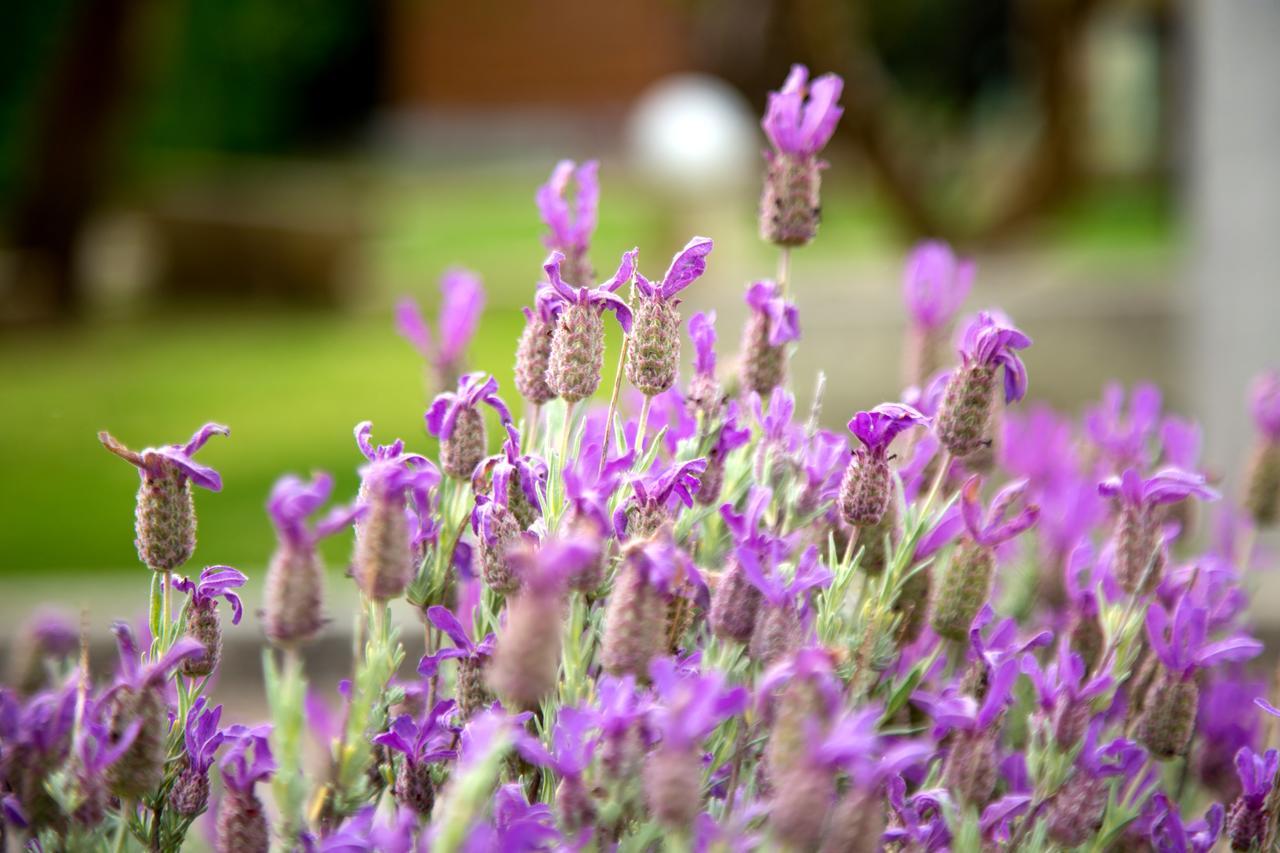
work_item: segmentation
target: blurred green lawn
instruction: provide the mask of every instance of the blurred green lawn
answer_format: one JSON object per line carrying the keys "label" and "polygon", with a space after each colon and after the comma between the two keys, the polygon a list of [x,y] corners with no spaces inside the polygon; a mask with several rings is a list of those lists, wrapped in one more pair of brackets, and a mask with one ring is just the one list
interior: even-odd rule
{"label": "blurred green lawn", "polygon": [[[275,541],[262,506],[274,480],[285,472],[331,471],[337,479],[337,497],[353,496],[360,459],[350,432],[357,421],[373,420],[375,441],[404,437],[411,448],[435,456],[435,444],[425,436],[422,417],[428,394],[419,357],[392,330],[389,295],[412,291],[435,313],[435,278],[447,265],[462,264],[481,272],[489,292],[489,307],[472,350],[471,365],[495,372],[509,401],[516,402],[510,380],[513,346],[522,324],[519,306],[529,298],[543,253],[531,197],[539,177],[490,179],[462,176],[396,187],[380,203],[372,256],[385,292],[370,294],[369,304],[353,314],[195,304],[161,308],[132,319],[5,333],[0,350],[0,574],[47,578],[50,573],[137,571],[132,541],[133,469],[98,446],[96,432],[106,428],[131,447],[183,441],[206,419],[230,424],[232,436],[212,439],[198,458],[222,471],[226,488],[218,495],[197,490],[200,544],[192,564],[226,563],[252,569],[265,564]],[[1082,252],[1165,244],[1171,229],[1162,208],[1138,196],[1082,203],[1050,232]],[[607,185],[594,255],[603,274],[622,250],[638,243],[646,250],[645,272],[657,276],[680,239],[658,204],[636,188]],[[889,221],[863,194],[829,194],[822,237],[811,251],[829,257],[896,249]],[[335,565],[347,560],[349,542],[338,541],[327,556]],[[749,262],[770,270],[773,254],[764,246]],[[744,210],[740,225],[748,235],[755,227],[750,210]],[[607,371],[611,376],[617,341],[610,339]]]}

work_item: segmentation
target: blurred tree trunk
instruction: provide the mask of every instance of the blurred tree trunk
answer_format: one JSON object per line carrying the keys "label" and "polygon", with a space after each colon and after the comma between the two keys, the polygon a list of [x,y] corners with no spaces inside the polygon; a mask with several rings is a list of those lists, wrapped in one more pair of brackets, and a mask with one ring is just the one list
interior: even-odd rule
{"label": "blurred tree trunk", "polygon": [[66,37],[61,40],[42,99],[11,213],[11,233],[18,255],[18,289],[25,311],[73,313],[81,302],[74,260],[79,234],[108,183],[121,116],[134,82],[138,39],[148,0],[84,0],[74,12]]}

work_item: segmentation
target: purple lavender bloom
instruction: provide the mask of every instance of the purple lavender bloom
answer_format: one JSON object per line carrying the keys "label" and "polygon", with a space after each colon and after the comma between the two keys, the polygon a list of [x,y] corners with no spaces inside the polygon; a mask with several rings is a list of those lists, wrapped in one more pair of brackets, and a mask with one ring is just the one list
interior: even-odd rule
{"label": "purple lavender bloom", "polygon": [[319,840],[318,853],[411,853],[415,850],[414,837],[419,821],[418,815],[411,808],[401,807],[389,815],[381,813],[376,805],[367,805],[345,820],[333,833]]}
{"label": "purple lavender bloom", "polygon": [[1194,470],[1199,462],[1202,444],[1202,436],[1200,426],[1193,421],[1170,414],[1161,421],[1159,432],[1159,439],[1162,451],[1161,459],[1165,464],[1186,470]]}
{"label": "purple lavender bloom", "polygon": [[1017,621],[1012,618],[1003,619],[988,631],[994,619],[994,609],[986,603],[975,617],[969,631],[969,658],[985,669],[988,677],[1008,659],[1016,659],[1020,661],[1034,660],[1034,651],[1049,645],[1053,639],[1053,633],[1046,630],[1037,632],[1026,638],[1020,640],[1017,635],[1018,627]]}
{"label": "purple lavender bloom", "polygon": [[189,711],[184,733],[184,744],[188,766],[197,772],[206,773],[212,765],[217,750],[227,735],[218,727],[221,717],[222,705],[207,707],[207,698],[202,696],[198,698]]}
{"label": "purple lavender bloom", "polygon": [[510,851],[516,853],[557,849],[556,845],[562,840],[550,808],[543,803],[529,804],[520,783],[511,783],[500,787],[493,797],[493,823],[481,823],[472,828],[461,849],[465,853],[490,853],[494,851]]}
{"label": "purple lavender bloom", "polygon": [[[590,247],[591,238],[596,227],[599,196],[598,161],[593,160],[577,165],[571,160],[561,160],[554,168],[547,183],[539,187],[535,199],[540,215],[549,231],[543,238],[546,249],[560,251],[577,261],[584,258]],[[572,201],[566,197],[571,182],[576,184],[576,194]]]}
{"label": "purple lavender bloom", "polygon": [[992,674],[981,705],[972,697],[960,694],[952,687],[940,694],[920,690],[912,695],[911,701],[931,716],[935,722],[935,737],[940,738],[953,729],[973,733],[990,729],[1003,713],[1012,697],[1012,689],[1019,673],[1019,663],[1016,659],[1010,658],[1002,662]]}
{"label": "purple lavender bloom", "polygon": [[1007,319],[990,312],[980,312],[974,320],[966,327],[959,343],[958,351],[965,367],[980,366],[991,368],[1003,367],[1005,402],[1014,402],[1023,398],[1027,389],[1027,376],[1025,366],[1015,351],[1031,346],[1032,340],[1010,324]]}
{"label": "purple lavender bloom", "polygon": [[822,647],[812,645],[801,649],[792,655],[768,668],[757,681],[756,688],[757,704],[767,712],[774,695],[780,688],[793,682],[802,682],[814,689],[826,710],[833,715],[837,713],[842,701],[842,685],[837,677],[830,653]]}
{"label": "purple lavender bloom", "polygon": [[1204,785],[1222,800],[1231,800],[1239,794],[1239,781],[1234,768],[1235,755],[1242,748],[1256,743],[1260,728],[1257,715],[1240,712],[1252,704],[1255,697],[1266,694],[1268,688],[1265,680],[1250,680],[1241,672],[1231,672],[1244,667],[1225,667],[1212,671],[1204,680],[1197,717],[1197,730],[1201,735],[1194,763],[1194,772]]}
{"label": "purple lavender bloom", "polygon": [[900,843],[911,849],[917,848],[930,853],[947,849],[951,839],[946,816],[952,808],[952,802],[949,794],[943,787],[919,791],[909,797],[906,794],[907,785],[902,775],[890,777],[888,784],[889,802],[898,820],[898,825],[890,828],[883,834],[883,840],[892,843]]}
{"label": "purple lavender bloom", "polygon": [[1241,786],[1241,799],[1253,809],[1262,809],[1271,790],[1280,766],[1280,753],[1275,749],[1270,749],[1260,756],[1248,747],[1242,747],[1235,756],[1235,763]]}
{"label": "purple lavender bloom", "polygon": [[644,538],[652,535],[669,519],[680,503],[692,508],[694,495],[707,465],[705,457],[673,464],[655,473],[651,472],[643,476],[633,476],[630,480],[634,494],[627,504],[614,512],[615,531],[619,538],[630,537]]}
{"label": "purple lavender bloom", "polygon": [[433,655],[425,655],[421,660],[418,667],[418,673],[424,677],[434,677],[437,673],[440,662],[449,659],[466,659],[475,660],[489,658],[492,654],[496,636],[492,632],[479,642],[474,642],[462,624],[452,612],[443,606],[435,605],[427,609],[427,618],[433,626],[444,633],[454,644],[454,648],[442,649]]}
{"label": "purple lavender bloom", "polygon": [[232,590],[243,586],[247,581],[247,575],[229,566],[216,565],[206,567],[201,573],[198,582],[187,578],[178,578],[173,581],[174,588],[187,593],[192,609],[216,606],[216,601],[220,596],[232,607],[232,625],[238,625],[243,615],[243,607],[240,597]]}
{"label": "purple lavender bloom", "polygon": [[294,475],[286,475],[276,482],[267,503],[267,511],[281,543],[298,550],[313,551],[319,540],[339,532],[359,517],[362,511],[354,504],[332,508],[324,518],[312,525],[307,519],[329,499],[333,488],[333,477],[325,472],[316,472],[308,482]]}
{"label": "purple lavender bloom", "polygon": [[395,317],[396,329],[423,357],[436,371],[442,387],[454,382],[465,356],[465,350],[474,334],[485,303],[485,294],[478,275],[466,270],[454,268],[446,271],[441,280],[440,288],[443,296],[438,321],[438,344],[434,339],[417,303],[409,298],[402,299],[396,306]]}
{"label": "purple lavender bloom", "polygon": [[777,445],[789,450],[794,443],[796,438],[794,425],[792,421],[795,407],[795,397],[780,386],[771,391],[768,407],[766,412],[762,400],[758,394],[753,393],[750,398],[751,409],[757,423],[760,427],[766,443]]}
{"label": "purple lavender bloom", "polygon": [[[1027,481],[1021,480],[1006,485],[996,494],[984,516],[980,499],[981,477],[976,475],[967,481],[961,492],[961,513],[968,532],[973,541],[988,548],[992,548],[1015,537],[1035,524],[1041,514],[1038,506],[1025,504],[1024,500],[1028,487]],[[1014,512],[1020,504],[1022,510]]]}
{"label": "purple lavender bloom", "polygon": [[405,453],[403,440],[398,439],[388,445],[374,445],[371,440],[372,421],[363,421],[354,428],[354,436],[359,450],[370,463],[361,468],[362,490],[376,486],[401,493],[410,489],[430,489],[439,482],[440,476],[433,463],[421,454]]}
{"label": "purple lavender bloom", "polygon": [[1202,605],[1193,603],[1184,595],[1171,614],[1158,604],[1152,604],[1147,611],[1145,626],[1148,640],[1153,651],[1168,671],[1188,680],[1196,670],[1211,667],[1221,663],[1249,660],[1263,651],[1263,645],[1252,637],[1237,635],[1211,642],[1207,638],[1207,609]]}
{"label": "purple lavender bloom", "polygon": [[224,732],[224,741],[228,747],[219,764],[224,784],[231,790],[243,794],[252,793],[255,783],[271,778],[277,768],[269,743],[271,727],[267,725],[252,727],[233,725]]}
{"label": "purple lavender bloom", "polygon": [[508,495],[507,505],[514,512],[522,527],[527,528],[542,511],[542,502],[548,476],[548,465],[541,457],[522,454],[520,450],[521,440],[520,433],[513,423],[506,423],[507,440],[503,442],[502,452],[487,459],[477,466],[472,476],[473,490],[478,494],[484,492],[484,479],[500,467],[507,471]]}
{"label": "purple lavender bloom", "polygon": [[1014,820],[1026,813],[1032,801],[1031,795],[1023,794],[1007,794],[985,808],[982,812],[979,825],[983,838],[991,842],[1005,844],[1011,840],[1011,825]]}
{"label": "purple lavender bloom", "polygon": [[767,344],[772,347],[779,347],[786,343],[798,340],[800,336],[798,310],[795,305],[785,300],[777,283],[771,280],[761,280],[750,285],[746,294],[746,303],[751,311],[767,319],[768,325]]}
{"label": "purple lavender bloom", "polygon": [[1166,467],[1156,472],[1151,478],[1143,479],[1136,468],[1127,468],[1122,475],[1109,478],[1098,485],[1098,491],[1102,496],[1117,498],[1126,505],[1136,508],[1145,508],[1173,503],[1193,496],[1206,500],[1216,500],[1221,495],[1206,484],[1204,477],[1178,468]]}
{"label": "purple lavender bloom", "polygon": [[740,686],[729,686],[723,674],[714,670],[699,674],[680,671],[674,658],[664,657],[651,661],[650,674],[659,702],[650,710],[649,719],[666,749],[693,749],[721,723],[745,710],[748,700],[747,690]]}
{"label": "purple lavender bloom", "polygon": [[706,258],[713,248],[713,241],[705,237],[695,236],[675,255],[661,281],[656,284],[650,281],[637,270],[635,274],[635,285],[637,292],[647,299],[670,301],[681,291],[703,275],[706,268]]}
{"label": "purple lavender bloom", "polygon": [[552,252],[543,267],[556,298],[565,306],[580,305],[594,307],[598,313],[608,310],[614,312],[624,332],[631,333],[632,313],[625,300],[617,295],[616,291],[633,278],[636,268],[637,248],[623,254],[619,267],[612,278],[593,289],[580,285],[575,288],[561,278],[561,267],[565,257],[559,252]]}
{"label": "purple lavender bloom", "polygon": [[917,329],[927,332],[937,332],[950,324],[970,291],[975,273],[975,265],[971,260],[958,258],[944,241],[928,240],[917,244],[909,255],[903,277],[903,292],[910,319]]}
{"label": "purple lavender bloom", "polygon": [[714,311],[698,312],[691,316],[688,322],[688,330],[689,336],[694,345],[694,370],[696,375],[714,378],[717,359],[715,349],[717,338],[715,327],[716,316]]}
{"label": "purple lavender bloom", "polygon": [[230,436],[229,427],[210,422],[200,427],[187,443],[166,445],[146,448],[140,451],[129,450],[106,432],[99,433],[99,439],[108,450],[137,467],[144,480],[148,477],[161,478],[168,476],[168,472],[176,470],[180,475],[197,485],[214,492],[220,491],[222,487],[221,477],[215,469],[196,462],[192,457],[213,435]]}
{"label": "purple lavender bloom", "polygon": [[429,433],[444,441],[451,439],[463,411],[475,411],[482,402],[495,410],[504,424],[512,422],[511,412],[498,395],[498,381],[484,372],[473,372],[460,377],[457,392],[441,392],[435,399],[425,415],[426,425]]}
{"label": "purple lavender bloom", "polygon": [[1150,832],[1150,842],[1157,853],[1209,853],[1214,847],[1222,831],[1224,820],[1224,810],[1221,804],[1215,803],[1208,809],[1203,819],[1189,824],[1184,823],[1176,805],[1162,791],[1156,793],[1152,799],[1152,805],[1154,816]]}
{"label": "purple lavender bloom", "polygon": [[927,426],[930,420],[912,406],[898,403],[882,403],[871,410],[857,413],[847,424],[849,431],[862,442],[868,455],[878,459],[886,457],[889,446],[900,433],[913,426],[919,425]]}
{"label": "purple lavender bloom", "polygon": [[793,66],[781,90],[770,93],[762,127],[766,135],[778,153],[800,157],[808,157],[817,154],[829,141],[843,112],[838,103],[843,87],[843,79],[833,74],[827,74],[809,82],[809,71],[804,65]]}
{"label": "purple lavender bloom", "polygon": [[748,578],[760,591],[765,600],[775,608],[791,607],[802,613],[807,610],[810,591],[830,585],[833,578],[832,572],[819,561],[817,546],[810,546],[801,554],[791,578],[786,580],[779,571],[769,571],[755,556],[751,549],[737,549],[735,553],[743,560],[743,566]]}
{"label": "purple lavender bloom", "polygon": [[420,724],[407,714],[396,717],[387,731],[374,736],[372,742],[404,754],[407,762],[416,767],[457,758],[457,752],[454,745],[459,729],[448,724],[448,719],[454,712],[456,705],[452,699],[438,702],[424,717]]}
{"label": "purple lavender bloom", "polygon": [[1280,443],[1280,371],[1271,370],[1261,374],[1254,379],[1250,391],[1250,411],[1259,432],[1271,443]]}
{"label": "purple lavender bloom", "polygon": [[1022,670],[1030,679],[1037,693],[1042,710],[1053,716],[1054,737],[1063,749],[1069,749],[1085,734],[1092,712],[1091,702],[1112,688],[1114,680],[1109,673],[1101,673],[1086,681],[1087,669],[1083,658],[1069,647],[1068,643],[1059,643],[1057,661],[1042,670],[1033,656],[1023,657]]}
{"label": "purple lavender bloom", "polygon": [[1135,387],[1130,398],[1128,414],[1124,412],[1125,390],[1120,383],[1111,383],[1105,388],[1101,404],[1087,411],[1084,417],[1084,425],[1089,438],[1101,449],[1116,466],[1125,467],[1144,464],[1160,420],[1162,401],[1160,390],[1154,385],[1142,384]]}

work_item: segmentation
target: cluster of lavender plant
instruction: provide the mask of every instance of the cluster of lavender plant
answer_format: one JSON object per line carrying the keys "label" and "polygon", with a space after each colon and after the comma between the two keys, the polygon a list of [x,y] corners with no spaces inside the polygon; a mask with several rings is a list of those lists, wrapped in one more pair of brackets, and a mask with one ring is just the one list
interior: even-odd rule
{"label": "cluster of lavender plant", "polygon": [[[219,851],[312,850],[1157,850],[1273,850],[1280,804],[1268,680],[1246,665],[1263,651],[1244,623],[1258,530],[1276,521],[1280,504],[1280,374],[1263,375],[1251,395],[1258,441],[1241,504],[1229,505],[1203,474],[1198,427],[1163,410],[1156,389],[1110,387],[1080,422],[1023,401],[1029,382],[1020,354],[1032,341],[997,309],[960,317],[975,269],[939,242],[915,248],[903,276],[908,321],[903,398],[853,414],[846,434],[820,426],[821,380],[810,408],[798,412],[786,372],[801,326],[789,293],[789,253],[817,235],[822,150],[839,120],[841,80],[796,69],[770,100],[763,127],[770,143],[759,231],[780,249],[779,279],[751,282],[735,370],[723,369],[714,312],[681,318],[681,294],[706,272],[713,241],[693,237],[658,279],[644,276],[635,249],[598,285],[589,256],[598,203],[597,164],[561,163],[536,196],[550,251],[516,352],[515,387],[525,405],[519,422],[492,376],[463,370],[484,298],[476,278],[451,271],[434,332],[411,302],[398,307],[397,327],[421,352],[441,388],[423,418],[439,449],[434,459],[355,427],[362,485],[354,500],[327,510],[334,484],[327,474],[279,479],[266,504],[280,541],[266,571],[263,609],[238,630],[262,631],[269,723],[225,726],[210,694],[226,617],[240,624],[242,572],[224,566],[186,569],[195,545],[194,487],[217,493],[220,475],[193,457],[224,426],[207,424],[186,443],[133,451],[103,432],[105,447],[139,469],[135,544],[152,577],[145,637],[117,623],[121,664],[108,684],[94,684],[78,629],[40,618],[15,649],[13,685],[0,692],[0,780],[6,837],[34,849],[177,849],[206,810]],[[335,708],[308,684],[301,652],[326,623],[319,539],[354,532],[351,578],[360,591],[351,675]],[[608,323],[623,329],[617,384],[598,405]],[[419,616],[423,633],[402,637],[390,618],[392,606]],[[692,342],[692,376],[680,383],[683,336]]]}

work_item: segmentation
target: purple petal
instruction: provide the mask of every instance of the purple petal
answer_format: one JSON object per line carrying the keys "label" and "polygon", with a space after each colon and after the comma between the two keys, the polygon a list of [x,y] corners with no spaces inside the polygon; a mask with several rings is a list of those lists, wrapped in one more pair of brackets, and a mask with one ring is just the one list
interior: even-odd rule
{"label": "purple petal", "polygon": [[426,359],[430,360],[433,356],[433,350],[431,334],[416,300],[406,297],[398,302],[395,309],[395,325],[397,332],[411,344]]}
{"label": "purple petal", "polygon": [[708,238],[695,236],[675,255],[664,276],[662,286],[662,296],[668,299],[678,293],[702,275],[706,268],[706,257],[713,249],[713,241]]}

